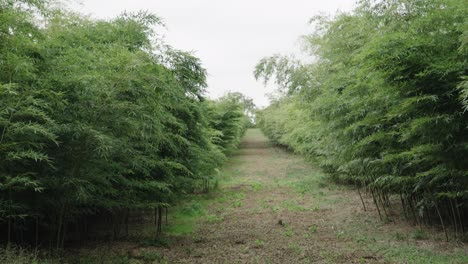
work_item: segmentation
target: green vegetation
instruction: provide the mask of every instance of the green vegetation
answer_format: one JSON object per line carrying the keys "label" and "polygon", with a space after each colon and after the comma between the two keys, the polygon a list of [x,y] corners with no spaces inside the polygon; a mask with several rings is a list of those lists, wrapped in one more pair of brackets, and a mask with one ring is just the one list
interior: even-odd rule
{"label": "green vegetation", "polygon": [[256,248],[263,248],[265,245],[265,241],[258,239],[257,238],[254,242]]}
{"label": "green vegetation", "polygon": [[420,0],[416,1],[400,0],[385,1],[363,0],[352,12],[340,14],[333,18],[318,16],[311,20],[316,32],[303,38],[307,50],[314,58],[312,63],[304,63],[291,57],[276,55],[260,60],[255,71],[256,77],[267,82],[273,78],[280,88],[278,98],[267,108],[257,112],[258,125],[273,143],[286,146],[314,161],[335,181],[355,185],[361,191],[371,195],[382,219],[392,219],[388,209],[397,200],[402,204],[402,214],[410,221],[419,225],[436,225],[445,230],[451,225],[455,236],[462,237],[467,227],[468,203],[468,143],[467,78],[466,74],[468,49],[467,6],[464,0]]}
{"label": "green vegetation", "polygon": [[293,228],[289,226],[290,227],[286,227],[286,229],[283,233],[283,236],[288,237],[290,237],[294,235],[295,233],[294,229]]}
{"label": "green vegetation", "polygon": [[[464,0],[361,0],[354,11],[331,17],[318,16],[311,20],[316,32],[303,38],[307,50],[313,58],[309,64],[295,58],[277,55],[261,60],[255,70],[256,77],[267,82],[273,79],[279,86],[278,96],[269,107],[257,112],[252,100],[239,93],[229,93],[215,101],[205,98],[207,73],[197,56],[167,45],[158,33],[163,24],[157,16],[144,12],[122,15],[110,20],[96,20],[55,7],[55,0],[0,0],[0,263],[167,263],[175,261],[195,262],[246,261],[253,259],[266,264],[273,255],[275,261],[355,262],[468,263],[466,249],[454,243],[440,242],[453,234],[459,240],[467,239],[468,207],[468,46],[467,7]],[[236,151],[247,128],[255,126],[253,118],[273,143],[293,150],[318,164],[322,170],[316,170],[292,154],[267,144],[258,130],[250,130],[241,151]],[[359,201],[365,207],[365,194],[372,198],[381,219],[359,212]],[[391,225],[397,204],[401,204],[401,215],[419,227],[408,230],[407,226]],[[339,185],[334,182],[356,186],[361,200]],[[223,171],[219,169],[232,153],[233,157]],[[444,230],[445,234],[430,230]]]}
{"label": "green vegetation", "polygon": [[[231,93],[215,101],[205,99],[206,73],[199,60],[191,54],[168,46],[153,29],[162,26],[160,18],[148,13],[124,14],[110,21],[94,20],[63,10],[52,9],[46,1],[24,0],[0,0],[0,241],[9,245],[13,243],[48,246],[59,250],[69,240],[80,241],[97,236],[95,232],[98,228],[102,238],[114,239],[127,234],[133,218],[145,215],[144,219],[154,222],[154,235],[159,234],[169,208],[188,193],[207,191],[216,185],[214,178],[229,153],[236,149],[245,130],[250,124],[254,106],[251,100],[238,93]],[[192,217],[199,213],[197,206],[191,205]]]}

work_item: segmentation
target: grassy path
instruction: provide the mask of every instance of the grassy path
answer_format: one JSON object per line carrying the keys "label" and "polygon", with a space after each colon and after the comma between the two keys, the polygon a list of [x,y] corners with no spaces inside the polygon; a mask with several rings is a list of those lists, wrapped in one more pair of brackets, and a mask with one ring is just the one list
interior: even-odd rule
{"label": "grassy path", "polygon": [[323,173],[311,166],[300,157],[278,148],[270,146],[265,137],[257,130],[249,130],[239,150],[230,160],[221,173],[222,178],[219,190],[209,195],[194,196],[192,201],[180,207],[170,220],[173,224],[169,227],[170,241],[169,247],[138,247],[131,255],[146,256],[149,263],[160,261],[170,263],[468,263],[467,248],[454,242],[448,243],[442,241],[442,235],[438,233],[428,235],[428,231],[418,231],[404,222],[392,223],[382,223],[368,200],[368,211],[364,212],[357,192],[327,182]]}

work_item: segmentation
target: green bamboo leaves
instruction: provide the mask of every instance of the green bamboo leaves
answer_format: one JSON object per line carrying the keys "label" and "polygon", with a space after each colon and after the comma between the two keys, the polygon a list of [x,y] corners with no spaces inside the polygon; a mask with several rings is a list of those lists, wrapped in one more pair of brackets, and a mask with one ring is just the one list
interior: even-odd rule
{"label": "green bamboo leaves", "polygon": [[[236,149],[248,124],[245,109],[250,101],[233,99],[230,95],[215,101],[205,99],[206,72],[199,59],[189,53],[166,46],[153,29],[161,24],[160,18],[148,13],[124,14],[110,21],[97,21],[64,11],[52,10],[45,4],[27,0],[19,4],[9,1],[0,1],[0,229],[4,230],[0,239],[7,242],[23,242],[24,237],[38,244],[47,242],[57,248],[63,247],[72,226],[76,229],[70,239],[83,239],[92,228],[91,218],[111,219],[112,227],[107,230],[112,238],[117,238],[125,226],[128,233],[130,211],[154,209],[158,233],[161,229],[162,213],[185,193],[209,189],[220,165],[225,161],[227,154]],[[34,22],[34,18],[42,16],[47,22],[39,27]]]}
{"label": "green bamboo leaves", "polygon": [[[467,189],[468,153],[468,115],[466,111],[466,6],[461,0],[446,1],[432,0],[414,1],[396,0],[392,1],[362,1],[352,13],[339,15],[333,19],[317,17],[313,22],[318,31],[303,39],[316,58],[314,64],[286,68],[282,66],[289,64],[261,61],[257,67],[256,76],[265,78],[276,77],[280,81],[293,79],[287,82],[288,94],[258,114],[259,124],[274,142],[286,145],[301,153],[314,158],[337,180],[366,187],[371,194],[383,217],[390,217],[386,209],[390,204],[390,196],[399,194],[407,217],[418,223],[437,224],[446,227],[450,223],[458,230],[467,210],[465,193]],[[309,71],[299,71],[303,67]],[[302,82],[298,86],[293,81]]]}

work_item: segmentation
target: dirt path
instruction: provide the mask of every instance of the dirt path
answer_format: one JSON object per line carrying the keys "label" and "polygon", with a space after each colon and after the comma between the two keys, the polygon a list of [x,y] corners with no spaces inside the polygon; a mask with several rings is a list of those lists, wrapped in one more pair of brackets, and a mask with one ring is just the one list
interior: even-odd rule
{"label": "dirt path", "polygon": [[[336,207],[335,201],[339,199],[334,197],[327,188],[320,188],[320,174],[299,157],[277,148],[271,147],[264,136],[257,130],[249,132],[242,144],[240,150],[226,170],[233,181],[223,186],[226,192],[237,194],[236,199],[214,204],[211,209],[213,214],[217,215],[220,220],[203,224],[198,232],[203,239],[199,241],[184,240],[179,249],[189,248],[193,250],[170,250],[167,255],[175,262],[189,263],[300,263],[309,261],[313,262],[329,258],[328,254],[332,251],[342,251],[341,246],[334,238],[335,223],[338,215],[351,213],[360,204],[349,196],[346,206]],[[305,176],[317,177],[305,183]],[[354,258],[344,253],[343,259]],[[364,252],[359,255],[368,256]],[[312,186],[302,186],[308,183]]]}
{"label": "dirt path", "polygon": [[[199,226],[194,233],[175,237],[168,248],[155,248],[168,263],[463,263],[466,259],[466,248],[449,243],[439,242],[439,234],[428,238],[423,230],[420,237],[414,236],[414,228],[404,223],[382,223],[372,209],[366,213],[356,192],[327,182],[323,174],[299,157],[279,148],[270,146],[265,137],[257,130],[249,130],[239,150],[232,158],[221,174],[224,178],[219,191],[212,199],[205,215],[199,221]],[[369,200],[368,207],[372,208]]]}

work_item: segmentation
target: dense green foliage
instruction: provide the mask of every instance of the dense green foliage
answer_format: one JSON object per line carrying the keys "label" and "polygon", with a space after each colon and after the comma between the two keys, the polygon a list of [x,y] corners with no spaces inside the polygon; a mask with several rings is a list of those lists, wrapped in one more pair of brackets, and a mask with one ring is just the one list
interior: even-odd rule
{"label": "dense green foliage", "polygon": [[207,73],[195,56],[166,46],[153,30],[161,21],[153,15],[145,13],[125,14],[110,21],[96,21],[63,11],[53,10],[41,1],[20,1],[0,0],[0,218],[1,240],[19,242],[30,241],[40,245],[43,241],[54,242],[54,246],[61,247],[68,232],[79,238],[88,233],[88,219],[105,218],[113,237],[117,236],[124,223],[128,226],[128,217],[131,210],[154,209],[161,223],[162,208],[170,206],[181,194],[207,188],[207,183],[216,173],[228,153],[237,147],[247,125],[244,115],[245,101],[231,99],[232,94],[213,102],[203,98]]}
{"label": "dense green foliage", "polygon": [[458,234],[466,227],[468,210],[468,157],[467,60],[468,12],[466,2],[462,0],[399,0],[383,1],[363,0],[350,14],[340,14],[333,18],[317,17],[310,21],[316,26],[315,33],[303,38],[313,59],[313,63],[305,64],[280,56],[263,59],[257,66],[255,73],[257,78],[266,79],[275,78],[282,89],[282,96],[267,108],[257,113],[258,124],[273,142],[288,146],[296,151],[316,160],[336,180],[366,188],[371,193],[381,217],[391,217],[387,209],[396,197],[401,201],[406,217],[420,224],[452,225]]}

